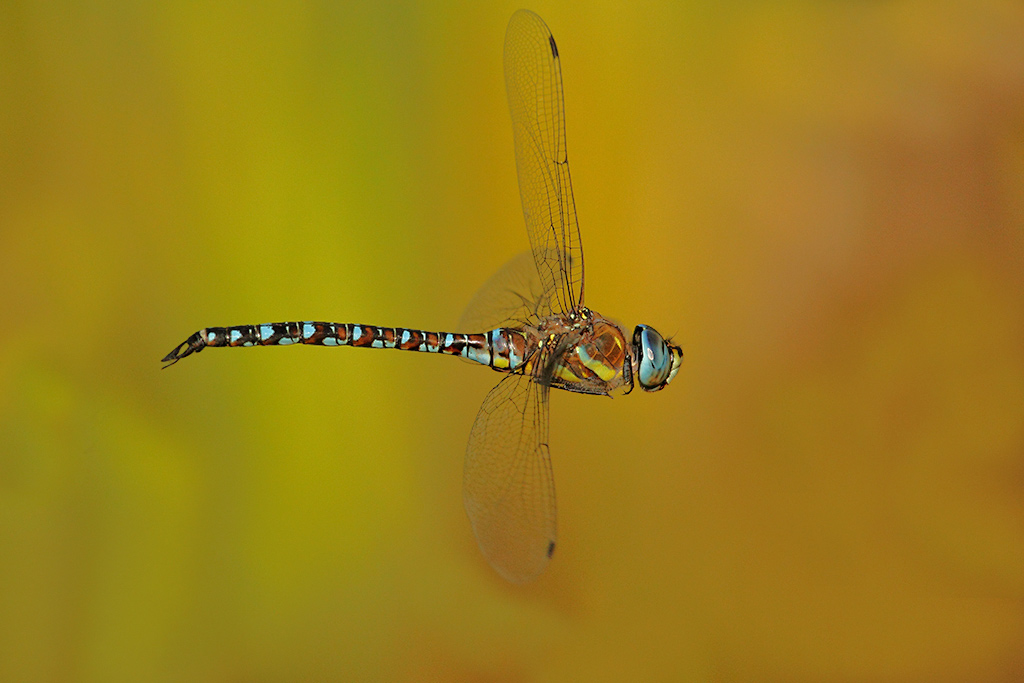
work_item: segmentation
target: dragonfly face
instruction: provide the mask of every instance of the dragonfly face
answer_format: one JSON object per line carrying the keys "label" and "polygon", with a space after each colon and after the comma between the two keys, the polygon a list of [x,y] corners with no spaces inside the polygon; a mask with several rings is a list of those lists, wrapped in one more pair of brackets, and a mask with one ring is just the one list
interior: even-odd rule
{"label": "dragonfly face", "polygon": [[667,341],[652,327],[645,325],[636,325],[633,337],[633,355],[637,380],[643,390],[650,392],[659,391],[669,384],[679,370],[683,357],[681,348]]}

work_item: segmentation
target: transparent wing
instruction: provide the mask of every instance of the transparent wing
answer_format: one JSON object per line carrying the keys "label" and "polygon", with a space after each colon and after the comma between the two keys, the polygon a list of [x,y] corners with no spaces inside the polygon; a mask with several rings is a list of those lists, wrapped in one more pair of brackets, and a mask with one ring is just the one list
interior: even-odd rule
{"label": "transparent wing", "polygon": [[548,449],[548,386],[521,374],[509,374],[485,397],[470,434],[464,472],[464,504],[480,549],[493,568],[506,579],[515,583],[527,582],[542,573],[554,550],[556,538],[556,509],[554,485]]}
{"label": "transparent wing", "polygon": [[458,330],[466,332],[480,332],[503,327],[518,327],[537,324],[541,318],[551,315],[556,304],[553,300],[555,290],[551,287],[545,288],[541,281],[532,251],[519,254],[504,265],[477,291],[460,319]]}
{"label": "transparent wing", "polygon": [[519,10],[512,16],[506,34],[504,56],[507,93],[513,126],[517,168],[523,210],[532,249],[543,287],[555,293],[553,299],[560,312],[568,312],[582,306],[584,283],[583,254],[570,179],[565,140],[563,91],[559,57],[554,39],[542,18],[527,10]]}

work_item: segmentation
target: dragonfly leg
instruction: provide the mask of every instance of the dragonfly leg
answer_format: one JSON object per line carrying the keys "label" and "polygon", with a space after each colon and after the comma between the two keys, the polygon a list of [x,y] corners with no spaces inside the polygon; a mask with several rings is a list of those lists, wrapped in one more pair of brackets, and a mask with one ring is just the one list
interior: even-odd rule
{"label": "dragonfly leg", "polygon": [[550,381],[549,386],[560,389],[576,393],[592,395],[612,396],[605,387],[603,383],[596,385],[584,382],[574,382],[554,378]]}

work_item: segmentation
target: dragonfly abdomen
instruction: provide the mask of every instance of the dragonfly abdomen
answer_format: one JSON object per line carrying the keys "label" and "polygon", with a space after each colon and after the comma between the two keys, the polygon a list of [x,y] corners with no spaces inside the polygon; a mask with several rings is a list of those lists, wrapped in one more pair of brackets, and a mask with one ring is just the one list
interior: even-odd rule
{"label": "dragonfly abdomen", "polygon": [[162,361],[170,364],[207,347],[240,347],[303,344],[329,346],[347,346],[373,348],[386,348],[461,356],[470,360],[501,370],[515,369],[521,364],[525,347],[525,339],[520,331],[500,329],[481,334],[470,334],[439,332],[348,323],[302,321],[205,328],[195,333],[166,356]]}

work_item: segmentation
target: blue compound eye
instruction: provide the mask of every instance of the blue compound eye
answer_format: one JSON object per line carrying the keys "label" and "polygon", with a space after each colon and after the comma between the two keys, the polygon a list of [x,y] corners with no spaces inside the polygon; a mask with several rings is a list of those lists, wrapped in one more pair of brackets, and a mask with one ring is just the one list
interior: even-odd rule
{"label": "blue compound eye", "polygon": [[633,341],[634,351],[637,356],[638,380],[642,388],[649,391],[660,389],[666,384],[675,365],[674,354],[670,353],[668,346],[659,333],[651,327],[644,325],[639,325],[635,328]]}

